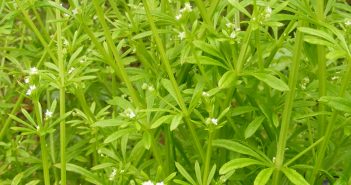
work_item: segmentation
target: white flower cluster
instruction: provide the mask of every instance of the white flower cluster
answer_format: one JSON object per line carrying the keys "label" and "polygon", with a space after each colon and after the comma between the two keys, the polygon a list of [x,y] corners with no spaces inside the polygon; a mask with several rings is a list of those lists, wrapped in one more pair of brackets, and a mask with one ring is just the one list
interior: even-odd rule
{"label": "white flower cluster", "polygon": [[46,110],[45,115],[46,120],[47,119],[52,117],[53,114],[54,113],[49,110]]}
{"label": "white flower cluster", "polygon": [[217,125],[218,123],[218,119],[214,118],[207,118],[206,123],[206,124],[210,124]]}
{"label": "white flower cluster", "polygon": [[151,181],[149,180],[150,181],[146,181],[141,184],[144,185],[164,185],[164,183],[163,182],[159,182],[155,184]]}
{"label": "white flower cluster", "polygon": [[306,89],[307,84],[311,81],[310,80],[308,77],[304,77],[300,85],[302,87],[300,88],[304,90],[305,89]]}
{"label": "white flower cluster", "polygon": [[115,177],[117,173],[117,171],[114,167],[109,177],[110,182],[111,181],[114,180]]}
{"label": "white flower cluster", "polygon": [[126,109],[123,113],[125,116],[131,119],[135,118],[136,116],[136,114],[132,109],[128,108],[129,109]]}
{"label": "white flower cluster", "polygon": [[143,90],[154,91],[155,90],[153,85],[150,85],[146,83],[144,83],[143,82],[142,87]]}
{"label": "white flower cluster", "polygon": [[180,10],[178,14],[177,14],[175,18],[177,19],[175,20],[180,20],[182,17],[183,13],[188,12],[192,12],[192,7],[190,3],[185,3],[183,8],[181,9]]}
{"label": "white flower cluster", "polygon": [[182,40],[185,39],[186,35],[186,33],[184,32],[179,32],[178,37],[181,41]]}
{"label": "white flower cluster", "polygon": [[34,85],[30,85],[29,88],[26,93],[27,97],[28,95],[29,97],[36,88],[36,86]]}
{"label": "white flower cluster", "polygon": [[351,26],[351,19],[347,19],[347,21],[346,19],[344,24],[347,26]]}
{"label": "white flower cluster", "polygon": [[265,18],[267,18],[271,17],[272,12],[272,8],[268,6],[267,6],[265,10]]}

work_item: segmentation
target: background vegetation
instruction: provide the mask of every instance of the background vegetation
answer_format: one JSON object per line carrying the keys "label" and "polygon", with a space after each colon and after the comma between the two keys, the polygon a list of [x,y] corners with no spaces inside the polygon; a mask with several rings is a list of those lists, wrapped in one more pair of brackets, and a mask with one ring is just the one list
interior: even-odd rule
{"label": "background vegetation", "polygon": [[351,97],[350,93],[351,71],[351,8],[345,1],[331,0],[206,0],[127,0],[123,1],[107,0],[70,0],[66,1],[30,0],[0,0],[0,184],[46,184],[102,184],[145,184],[239,185],[326,184],[344,185],[351,184]]}

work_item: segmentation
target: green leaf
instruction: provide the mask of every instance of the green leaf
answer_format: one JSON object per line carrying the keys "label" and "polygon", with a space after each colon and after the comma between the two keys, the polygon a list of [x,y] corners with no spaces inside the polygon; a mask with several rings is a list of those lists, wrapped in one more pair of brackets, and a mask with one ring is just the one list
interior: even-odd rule
{"label": "green leaf", "polygon": [[21,181],[23,177],[23,173],[18,173],[14,178],[11,183],[11,185],[18,185]]}
{"label": "green leaf", "polygon": [[272,75],[265,73],[253,73],[249,75],[251,75],[258,79],[262,81],[274,89],[281,91],[288,91],[289,89],[288,85],[282,80]]}
{"label": "green leaf", "polygon": [[121,120],[117,118],[118,119],[111,119],[103,120],[95,122],[92,126],[101,127],[119,126],[124,123],[126,122],[122,120]]}
{"label": "green leaf", "polygon": [[202,184],[202,182],[201,169],[199,164],[197,160],[195,163],[195,173],[197,180],[199,184]]}
{"label": "green leaf", "polygon": [[252,136],[257,130],[261,125],[261,124],[264,120],[266,118],[263,116],[259,116],[261,117],[258,117],[251,122],[247,127],[245,131],[245,137],[246,139]]}
{"label": "green leaf", "polygon": [[186,62],[188,63],[195,64],[207,65],[218,66],[228,70],[230,69],[222,63],[217,59],[215,59],[205,56],[197,56],[196,58],[194,57],[189,58]]}
{"label": "green leaf", "polygon": [[174,99],[175,100],[176,100],[179,105],[179,102],[177,101],[177,97],[174,89],[173,89],[171,81],[167,79],[163,79],[162,78],[161,83],[163,86],[170,94]]}
{"label": "green leaf", "polygon": [[104,141],[105,144],[108,143],[112,142],[118,139],[123,136],[136,131],[135,130],[134,128],[128,128],[126,129],[122,129],[115,132],[108,136]]}
{"label": "green leaf", "polygon": [[235,72],[236,71],[227,71],[221,78],[218,83],[218,87],[221,89],[230,88],[228,87],[232,87],[236,84],[233,84],[236,82],[237,76]]}
{"label": "green leaf", "polygon": [[91,170],[96,171],[94,170],[99,170],[107,168],[116,165],[112,163],[101,163],[103,164],[99,164],[91,168]]}
{"label": "green leaf", "polygon": [[264,169],[260,171],[255,179],[254,184],[255,185],[263,185],[267,184],[267,183],[269,180],[274,170],[274,168],[266,168],[268,169]]}
{"label": "green leaf", "polygon": [[233,8],[235,8],[246,15],[246,16],[251,17],[251,14],[247,11],[243,5],[240,5],[242,4],[238,2],[240,1],[234,0],[228,0],[229,3],[235,7]]}
{"label": "green leaf", "polygon": [[210,184],[213,178],[216,171],[216,165],[214,164],[208,176],[207,181],[207,185],[211,185]]}
{"label": "green leaf", "polygon": [[151,129],[154,129],[158,127],[162,124],[166,122],[171,118],[174,116],[172,115],[165,115],[167,116],[163,116],[161,117],[157,120],[151,125]]}
{"label": "green leaf", "polygon": [[256,158],[257,159],[264,161],[264,160],[260,155],[250,148],[240,143],[234,141],[223,139],[216,139],[218,140],[214,140],[212,144],[213,146],[218,147],[224,148],[234,152],[242,154],[251,156]]}
{"label": "green leaf", "polygon": [[288,168],[283,168],[282,170],[283,172],[286,176],[293,184],[298,185],[309,185],[309,183],[305,180],[303,176],[296,171],[296,170]]}
{"label": "green leaf", "polygon": [[183,116],[180,114],[178,114],[174,116],[171,123],[170,128],[171,131],[175,130],[179,125],[181,123]]}
{"label": "green leaf", "polygon": [[329,106],[334,109],[345,112],[350,113],[351,113],[351,100],[346,98],[340,97],[326,96],[324,96],[319,99],[320,102],[324,102]]}
{"label": "green leaf", "polygon": [[187,181],[193,185],[196,185],[196,183],[192,177],[190,175],[184,168],[182,165],[177,162],[175,162],[176,167],[181,174]]}
{"label": "green leaf", "polygon": [[321,30],[319,30],[311,28],[304,27],[300,27],[299,29],[298,27],[298,30],[305,33],[306,34],[307,34],[319,37],[321,39],[326,40],[332,43],[335,43],[336,42],[334,38],[329,34]]}
{"label": "green leaf", "polygon": [[240,106],[235,108],[234,108],[232,112],[233,112],[232,115],[232,116],[236,116],[250,112],[257,110],[257,108],[250,106]]}
{"label": "green leaf", "polygon": [[36,185],[40,183],[40,180],[33,180],[29,182],[24,185]]}
{"label": "green leaf", "polygon": [[222,175],[232,171],[236,169],[237,169],[252,165],[261,165],[262,163],[256,160],[248,158],[239,158],[230,161],[226,163],[220,168],[219,173],[220,174]]}
{"label": "green leaf", "polygon": [[[101,185],[103,184],[97,176],[84,168],[74,164],[68,163],[67,162],[66,167],[67,171],[70,171],[81,175],[85,177],[89,182],[93,182],[94,184]],[[55,164],[55,167],[60,168],[61,168],[61,164]]]}
{"label": "green leaf", "polygon": [[152,138],[151,134],[148,132],[144,132],[142,140],[144,145],[145,149],[149,150],[151,146]]}
{"label": "green leaf", "polygon": [[198,40],[194,41],[193,42],[194,46],[200,49],[206,53],[212,56],[216,57],[220,59],[223,59],[223,56],[222,55],[217,48],[214,47],[214,46],[207,43],[203,41]]}

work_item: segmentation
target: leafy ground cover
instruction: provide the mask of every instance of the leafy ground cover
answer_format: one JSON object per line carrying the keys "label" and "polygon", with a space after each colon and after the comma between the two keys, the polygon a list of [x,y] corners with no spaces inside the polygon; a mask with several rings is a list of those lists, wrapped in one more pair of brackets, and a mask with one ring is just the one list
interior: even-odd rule
{"label": "leafy ground cover", "polygon": [[346,1],[334,0],[206,0],[121,0],[70,0],[66,1],[30,0],[0,0],[0,184],[46,184],[86,184],[115,185],[132,184],[155,185],[171,184],[212,185],[262,185],[266,184],[281,185],[287,184],[306,185],[328,184],[343,185],[351,184],[351,97],[350,93],[351,71],[351,7]]}

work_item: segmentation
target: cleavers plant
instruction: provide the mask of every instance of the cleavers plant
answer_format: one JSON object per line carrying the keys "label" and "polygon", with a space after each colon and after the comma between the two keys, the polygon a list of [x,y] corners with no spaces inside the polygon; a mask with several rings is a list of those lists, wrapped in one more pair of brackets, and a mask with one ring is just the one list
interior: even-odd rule
{"label": "cleavers plant", "polygon": [[284,185],[351,184],[351,6],[344,0],[139,0],[21,0],[0,0],[0,184],[54,185],[87,184],[110,185],[138,184],[147,185],[179,184],[204,185]]}

